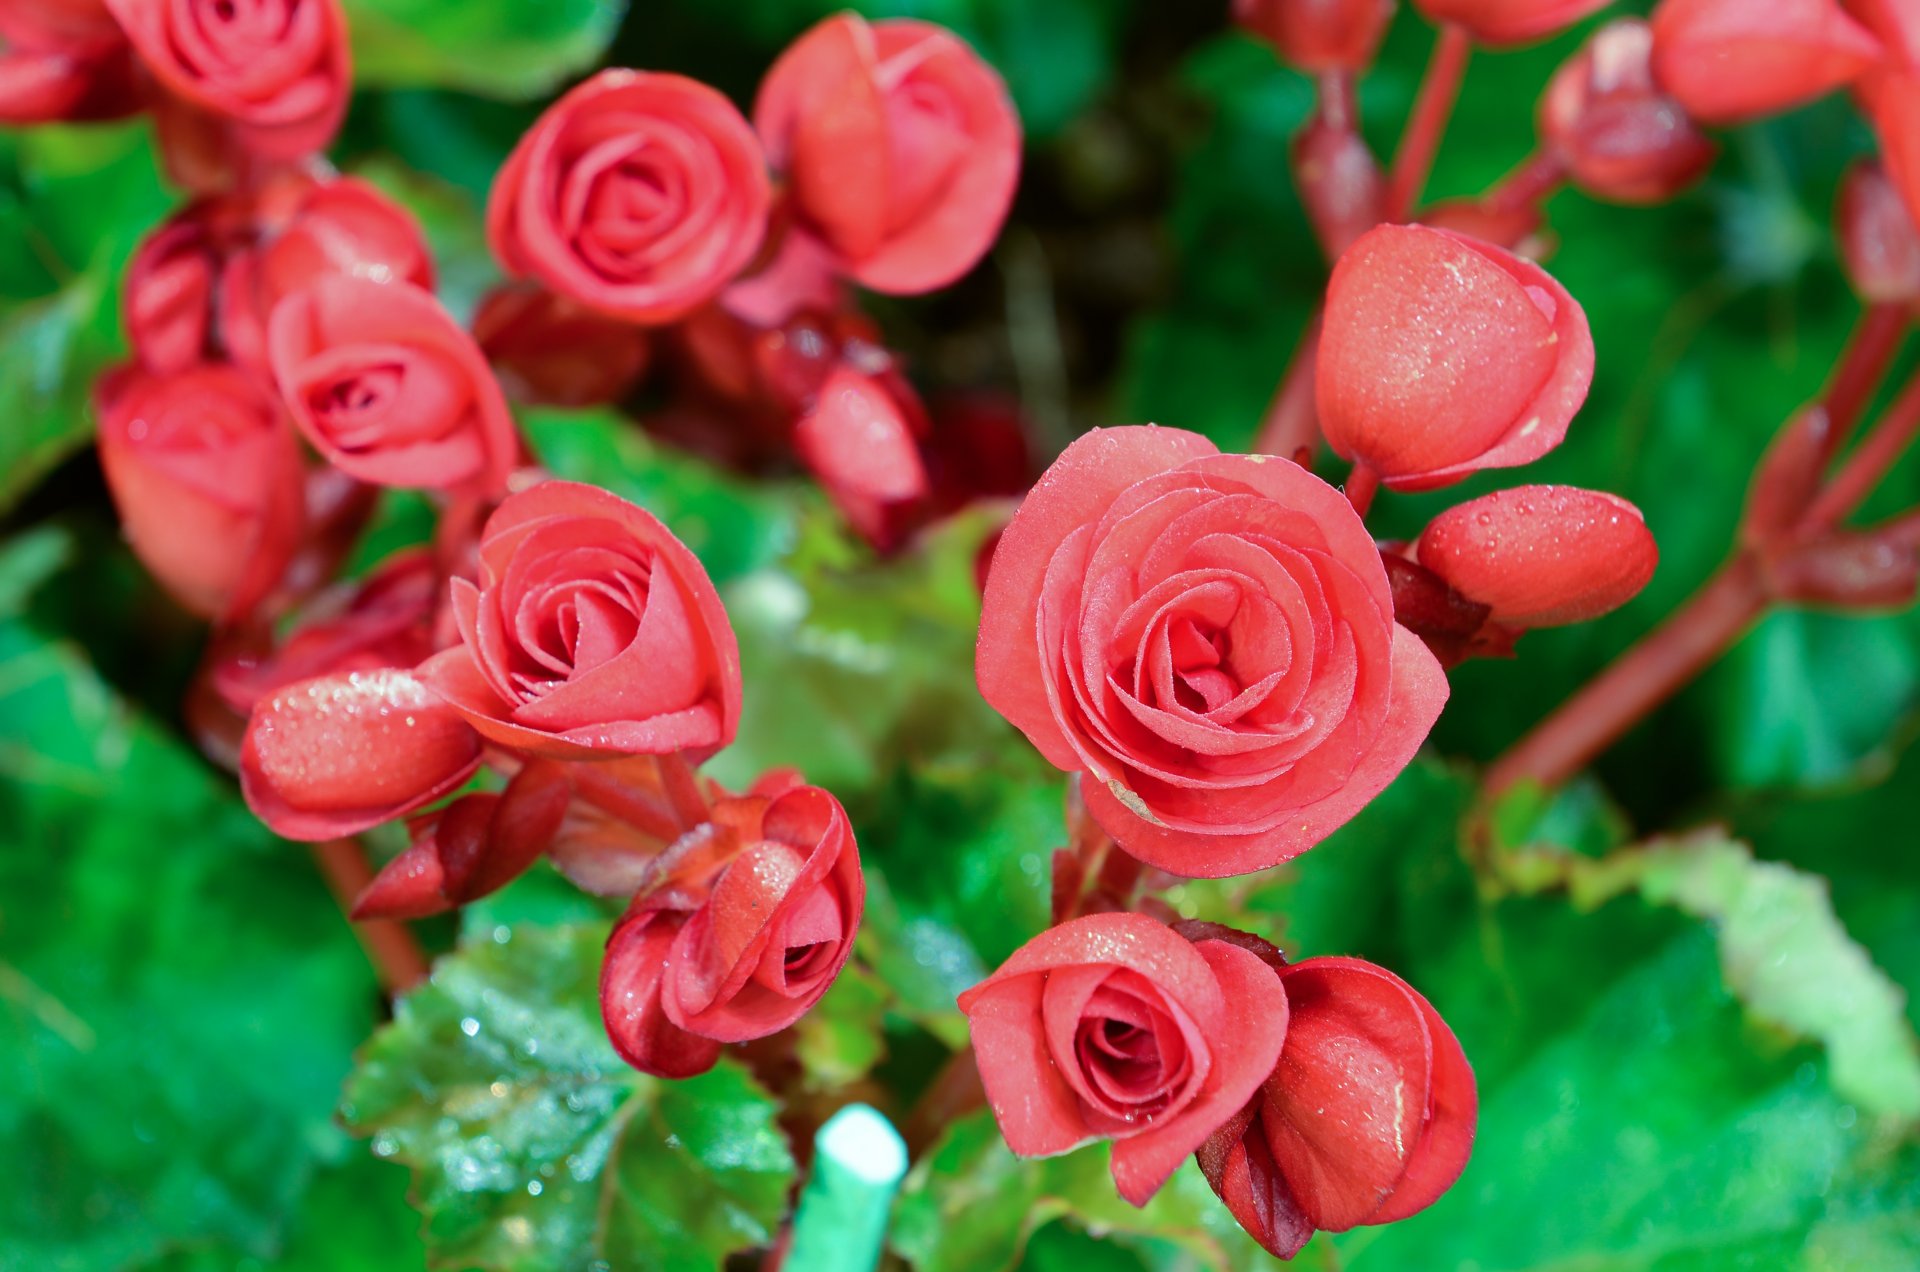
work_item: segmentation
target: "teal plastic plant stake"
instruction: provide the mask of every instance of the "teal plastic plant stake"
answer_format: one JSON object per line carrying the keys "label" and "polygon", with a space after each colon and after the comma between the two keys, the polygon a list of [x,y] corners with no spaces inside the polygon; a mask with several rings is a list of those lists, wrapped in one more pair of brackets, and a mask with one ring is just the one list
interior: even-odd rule
{"label": "teal plastic plant stake", "polygon": [[892,1201],[908,1168],[906,1145],[891,1123],[871,1106],[856,1104],[841,1109],[817,1132],[814,1169],[801,1197],[794,1221],[792,1243],[782,1272],[871,1272],[879,1260]]}

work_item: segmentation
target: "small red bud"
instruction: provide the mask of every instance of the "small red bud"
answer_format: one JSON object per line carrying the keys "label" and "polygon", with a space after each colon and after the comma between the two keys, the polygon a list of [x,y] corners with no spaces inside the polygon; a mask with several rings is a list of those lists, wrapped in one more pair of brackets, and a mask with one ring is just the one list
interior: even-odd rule
{"label": "small red bud", "polygon": [[927,475],[909,421],[883,383],[842,366],[831,373],[812,408],[796,424],[793,437],[797,451],[856,529],[883,550],[899,538],[901,513],[928,493]]}
{"label": "small red bud", "polygon": [[1680,101],[1694,118],[1708,124],[1729,125],[1796,108],[1852,81],[1872,66],[1883,54],[1879,43],[1867,29],[1848,16],[1834,0],[1664,0],[1652,17],[1654,75],[1662,87]]}
{"label": "small red bud", "polygon": [[1602,9],[1612,0],[1413,0],[1415,9],[1435,24],[1455,24],[1466,29],[1477,43],[1492,47],[1521,45],[1544,39]]}
{"label": "small red bud", "polygon": [[1864,159],[1850,168],[1842,184],[1836,215],[1836,234],[1850,282],[1861,297],[1871,303],[1904,304],[1920,299],[1920,230],[1885,169],[1878,163]]}
{"label": "small red bud", "polygon": [[1236,23],[1271,44],[1282,59],[1306,72],[1359,71],[1371,63],[1394,9],[1393,0],[1235,0],[1233,14]]}
{"label": "small red bud", "polygon": [[1530,463],[1559,445],[1590,384],[1595,356],[1585,314],[1566,290],[1537,266],[1484,241],[1422,226],[1386,225],[1368,232],[1341,257],[1331,277],[1317,367],[1317,405],[1326,439],[1342,457],[1369,465],[1394,490],[1422,490],[1452,484],[1478,469]]}
{"label": "small red bud", "polygon": [[1628,204],[1656,203],[1672,197],[1697,181],[1712,164],[1717,149],[1692,123],[1684,109],[1654,83],[1651,66],[1652,29],[1639,19],[1622,19],[1606,25],[1556,73],[1540,103],[1539,133],[1579,188],[1597,198]]}
{"label": "small red bud", "polygon": [[1494,622],[1520,628],[1555,626],[1587,621],[1613,610],[1637,594],[1652,575],[1659,559],[1656,545],[1637,508],[1617,496],[1565,486],[1529,486],[1496,492],[1441,513],[1423,532],[1418,543],[1418,559],[1464,596],[1489,606]]}
{"label": "small red bud", "polygon": [[1288,1006],[1288,1030],[1278,1062],[1259,1093],[1195,1153],[1203,1174],[1250,1236],[1279,1258],[1290,1258],[1317,1230],[1344,1231],[1356,1226],[1395,1222],[1430,1206],[1457,1180],[1471,1154],[1477,1118],[1475,1078],[1456,1037],[1427,1000],[1387,970],[1354,958],[1313,958],[1279,971]]}
{"label": "small red bud", "polygon": [[1366,143],[1350,126],[1336,126],[1317,113],[1293,141],[1293,165],[1301,198],[1318,238],[1330,255],[1337,257],[1356,237],[1379,222],[1385,181],[1379,163]]}
{"label": "small red bud", "polygon": [[1426,567],[1398,555],[1383,553],[1397,622],[1419,637],[1446,667],[1454,667],[1474,653],[1474,640],[1486,625],[1491,607],[1471,601],[1449,587],[1439,575]]}
{"label": "small red bud", "polygon": [[388,670],[325,676],[283,687],[257,703],[243,741],[240,759],[241,790],[253,812],[279,835],[295,840],[316,841],[356,833],[426,805],[456,790],[474,773],[481,759],[481,739],[456,711],[406,671]]}

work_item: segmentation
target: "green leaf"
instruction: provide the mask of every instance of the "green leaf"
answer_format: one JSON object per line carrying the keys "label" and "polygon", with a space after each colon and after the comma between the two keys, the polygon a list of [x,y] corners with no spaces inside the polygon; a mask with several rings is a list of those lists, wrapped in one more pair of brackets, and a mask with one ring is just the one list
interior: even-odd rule
{"label": "green leaf", "polygon": [[774,1119],[779,1107],[731,1060],[691,1081],[663,1082],[628,1070],[604,1037],[596,987],[607,927],[592,925],[499,928],[438,963],[431,983],[403,999],[394,1022],[375,1034],[347,1088],[342,1114],[353,1131],[371,1136],[375,1153],[412,1167],[434,1266],[518,1270],[601,1267],[644,1270],[716,1266],[728,1252],[768,1244],[784,1211],[795,1165]]}
{"label": "green leaf", "polygon": [[[48,643],[15,619],[0,620],[0,815],[9,847],[0,857],[0,1143],[9,1187],[0,1190],[0,1267],[62,1270],[125,1267],[195,1251],[212,1266],[279,1258],[292,1235],[288,1220],[321,1171],[357,1152],[329,1120],[353,1047],[370,1026],[378,999],[370,968],[304,852],[274,841],[241,804],[230,782],[117,699],[68,645]],[[0,577],[16,584],[45,569],[49,538],[37,534],[0,552]]]}
{"label": "green leaf", "polygon": [[1920,1121],[1920,1044],[1905,1017],[1906,996],[1849,936],[1833,912],[1826,881],[1778,863],[1756,861],[1749,847],[1708,830],[1682,839],[1659,841],[1597,860],[1544,848],[1518,854],[1510,873],[1527,878],[1531,887],[1563,885],[1581,908],[1591,908],[1631,890],[1653,904],[1673,907],[1715,925],[1726,984],[1759,1019],[1827,1047],[1834,1090],[1867,1111],[1909,1123]]}
{"label": "green leaf", "polygon": [[542,96],[597,63],[627,12],[625,0],[477,0],[451,5],[431,0],[347,0],[346,7],[353,44],[356,80],[363,86],[452,88],[488,97],[522,99]]}

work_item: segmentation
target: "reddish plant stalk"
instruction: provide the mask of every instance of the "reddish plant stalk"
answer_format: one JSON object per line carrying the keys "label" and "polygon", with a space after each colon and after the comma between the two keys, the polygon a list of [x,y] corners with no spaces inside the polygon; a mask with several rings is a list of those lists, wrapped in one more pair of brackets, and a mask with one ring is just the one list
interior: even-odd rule
{"label": "reddish plant stalk", "polygon": [[1323,307],[1317,306],[1269,406],[1251,449],[1252,453],[1290,457],[1302,449],[1313,450],[1320,440],[1315,401],[1316,385],[1315,370],[1322,327]]}
{"label": "reddish plant stalk", "polygon": [[1486,207],[1492,213],[1511,213],[1542,203],[1563,185],[1567,176],[1565,164],[1555,155],[1545,151],[1537,151],[1501,181],[1482,199]]}
{"label": "reddish plant stalk", "polygon": [[[395,997],[427,979],[429,963],[411,930],[400,920],[376,919],[349,923],[376,970],[384,991]],[[375,875],[358,839],[344,838],[309,844],[312,856],[344,915],[350,913],[356,899]]]}
{"label": "reddish plant stalk", "polygon": [[1420,198],[1456,103],[1472,51],[1471,39],[1463,28],[1448,23],[1441,28],[1391,169],[1383,219],[1388,222],[1404,221]]}
{"label": "reddish plant stalk", "polygon": [[[1813,498],[1805,515],[1784,534],[1785,543],[1762,541],[1740,549],[1688,601],[1522,738],[1489,768],[1484,784],[1491,795],[1525,779],[1555,785],[1574,775],[1713,663],[1772,606],[1760,557],[1766,552],[1818,540],[1860,505],[1920,432],[1920,375],[1916,376],[1872,431]],[[1847,435],[1879,385],[1905,332],[1906,316],[1897,307],[1876,306],[1865,312],[1831,378],[1824,402],[1831,421],[1828,454]]]}
{"label": "reddish plant stalk", "polygon": [[1344,493],[1357,514],[1364,519],[1368,513],[1380,486],[1379,474],[1367,464],[1359,463],[1353,468],[1344,487]]}

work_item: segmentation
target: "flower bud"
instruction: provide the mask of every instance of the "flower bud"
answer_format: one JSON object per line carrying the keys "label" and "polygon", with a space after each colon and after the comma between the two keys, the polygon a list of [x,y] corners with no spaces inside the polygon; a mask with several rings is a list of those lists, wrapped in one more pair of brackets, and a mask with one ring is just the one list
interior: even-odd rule
{"label": "flower bud", "polygon": [[864,881],[852,830],[838,802],[826,790],[798,784],[771,795],[722,800],[714,806],[710,823],[687,834],[661,857],[610,938],[601,979],[601,1006],[607,1032],[617,1051],[639,1070],[664,1077],[689,1077],[711,1068],[722,1044],[769,1036],[793,1024],[826,992],[850,955],[864,907]]}
{"label": "flower bud", "polygon": [[[200,362],[224,358],[229,348],[222,331],[222,317],[239,321],[226,291],[229,261],[247,249],[252,236],[250,200],[238,194],[196,199],[175,213],[143,241],[127,267],[123,292],[123,320],[133,352],[147,369],[161,373],[181,371]],[[257,321],[250,297],[243,297],[246,321]]]}
{"label": "flower bud", "polygon": [[1322,114],[1315,114],[1293,140],[1292,159],[1302,201],[1320,242],[1331,256],[1337,257],[1355,237],[1379,223],[1385,178],[1369,145],[1350,127],[1334,127]]}
{"label": "flower bud", "polygon": [[1912,544],[1901,541],[1899,535],[1883,535],[1870,532],[1840,532],[1775,556],[1762,555],[1763,579],[1768,595],[1785,602],[1855,611],[1897,611],[1912,604],[1920,576],[1920,555]]}
{"label": "flower bud", "polygon": [[1341,257],[1331,277],[1317,368],[1317,404],[1324,435],[1337,454],[1373,468],[1393,490],[1423,490],[1451,484],[1479,468],[1519,466],[1557,447],[1591,382],[1594,354],[1585,314],[1565,289],[1537,266],[1490,244],[1456,233],[1417,226],[1387,225],[1371,230]]}
{"label": "flower bud", "polygon": [[568,810],[573,791],[562,766],[536,760],[523,767],[502,793],[471,793],[414,822],[411,845],[390,861],[368,884],[353,904],[352,918],[416,918],[448,910],[496,891],[523,873],[553,841]]}
{"label": "flower bud", "polygon": [[140,93],[127,41],[112,16],[101,5],[82,0],[73,3],[8,0],[0,5],[0,123],[16,126],[61,121],[90,121],[123,117],[140,108]]}
{"label": "flower bud", "polygon": [[1849,168],[1841,187],[1835,219],[1836,235],[1849,280],[1862,299],[1877,304],[1905,304],[1920,299],[1920,230],[1883,166],[1871,160],[1861,160]]}
{"label": "flower bud", "polygon": [[1611,0],[1413,0],[1414,7],[1431,22],[1462,26],[1478,44],[1495,47],[1521,45],[1546,38],[1605,7]]}
{"label": "flower bud", "polygon": [[1474,1076],[1455,1036],[1427,1001],[1393,973],[1355,958],[1314,958],[1287,967],[1277,973],[1287,999],[1288,1025],[1280,1059],[1258,1095],[1202,1145],[1195,1156],[1210,1184],[1249,1234],[1273,1255],[1290,1259],[1317,1230],[1341,1232],[1359,1225],[1397,1222],[1432,1204],[1457,1180],[1471,1153],[1478,1110]]}
{"label": "flower bud", "polygon": [[484,297],[472,321],[473,333],[509,394],[519,401],[575,408],[617,401],[626,395],[645,373],[651,355],[648,330],[605,316],[533,283],[498,286]]}
{"label": "flower bud", "polygon": [[1619,607],[1638,593],[1652,576],[1658,561],[1657,547],[1637,508],[1617,496],[1565,486],[1526,486],[1493,493],[1441,513],[1422,533],[1417,548],[1419,561],[1467,599],[1489,606],[1493,622],[1519,628],[1556,626],[1588,621]]}
{"label": "flower bud", "polygon": [[1557,72],[1540,102],[1539,129],[1543,142],[1562,163],[1576,185],[1595,198],[1627,204],[1656,203],[1676,195],[1702,177],[1714,160],[1716,148],[1692,123],[1684,109],[1655,84],[1651,70],[1652,30],[1639,19],[1623,19],[1607,24]]}
{"label": "flower bud", "polygon": [[904,18],[869,23],[855,14],[830,17],[800,37],[771,67],[755,102],[754,121],[772,166],[785,175],[797,218],[832,249],[846,273],[866,287],[888,294],[918,294],[948,285],[973,267],[996,239],[1012,202],[1021,160],[1021,126],[1000,76],[955,34],[931,23]]}
{"label": "flower bud", "polygon": [[1233,16],[1238,25],[1270,43],[1283,60],[1305,72],[1360,71],[1370,64],[1395,10],[1393,0],[1234,0]]}
{"label": "flower bud", "polygon": [[911,426],[893,397],[880,382],[844,366],[833,370],[812,408],[794,426],[795,449],[857,531],[882,550],[898,541],[901,516],[928,494],[928,479]]}
{"label": "flower bud", "polygon": [[1707,124],[1730,125],[1799,107],[1857,78],[1881,57],[1881,46],[1869,31],[1847,15],[1835,0],[1664,0],[1652,16],[1654,75],[1661,86],[1676,98],[1695,119]]}
{"label": "flower bud", "polygon": [[402,815],[453,792],[471,777],[481,760],[482,741],[459,714],[406,671],[387,670],[329,675],[284,687],[257,703],[242,743],[240,770],[242,791],[251,810],[276,833],[293,840],[317,841],[356,833]]}
{"label": "flower bud", "polygon": [[260,315],[270,315],[278,302],[326,276],[347,276],[377,283],[406,282],[431,291],[434,285],[433,263],[421,227],[409,212],[365,181],[348,177],[313,185],[260,257],[257,302]]}
{"label": "flower bud", "polygon": [[162,377],[131,369],[105,376],[95,394],[101,465],[127,537],[142,562],[183,606],[204,617],[233,617],[249,611],[273,590],[299,544],[303,519],[301,470],[297,446],[277,403],[248,377],[230,366],[204,365]]}

